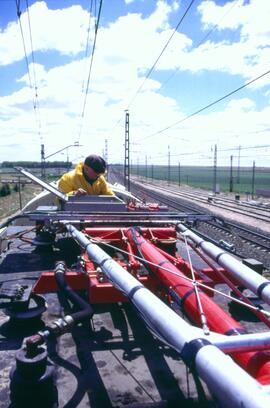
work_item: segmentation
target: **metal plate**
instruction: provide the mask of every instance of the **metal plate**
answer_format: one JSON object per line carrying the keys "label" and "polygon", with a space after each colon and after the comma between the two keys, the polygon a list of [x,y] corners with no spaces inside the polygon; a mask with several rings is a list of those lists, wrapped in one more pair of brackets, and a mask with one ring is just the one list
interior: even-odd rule
{"label": "metal plate", "polygon": [[68,197],[67,195],[56,188],[40,179],[31,173],[27,171],[21,167],[13,167],[22,174],[23,174],[30,179],[42,187],[56,196],[62,201],[66,202],[68,201]]}

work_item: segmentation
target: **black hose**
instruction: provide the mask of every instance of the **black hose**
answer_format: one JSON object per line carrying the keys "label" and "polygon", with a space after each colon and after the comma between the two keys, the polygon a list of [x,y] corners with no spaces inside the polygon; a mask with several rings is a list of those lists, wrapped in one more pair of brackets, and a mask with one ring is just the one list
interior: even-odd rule
{"label": "black hose", "polygon": [[67,283],[65,279],[65,275],[66,267],[65,263],[59,260],[56,265],[54,272],[56,281],[59,288],[63,292],[67,299],[71,301],[75,305],[81,309],[81,310],[70,315],[72,318],[75,324],[92,317],[94,312],[92,306],[87,302],[80,297]]}

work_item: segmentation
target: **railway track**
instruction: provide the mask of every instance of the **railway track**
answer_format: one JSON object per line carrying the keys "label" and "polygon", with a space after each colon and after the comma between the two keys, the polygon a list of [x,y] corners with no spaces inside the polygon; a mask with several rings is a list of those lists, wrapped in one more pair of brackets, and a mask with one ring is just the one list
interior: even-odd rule
{"label": "railway track", "polygon": [[[198,203],[207,204],[214,208],[218,208],[226,210],[230,210],[236,213],[246,216],[248,211],[248,216],[260,221],[263,221],[270,224],[270,208],[262,208],[258,205],[253,205],[245,202],[235,201],[231,199],[225,198],[219,196],[215,196],[200,192],[197,190],[191,193],[190,190],[183,190],[179,191],[172,187],[164,187],[154,184],[155,187],[155,191],[159,191],[165,193],[165,194],[172,193],[175,197],[179,197],[185,199],[189,198]],[[148,183],[144,183],[144,185],[147,189],[153,187],[153,184]]]}
{"label": "railway track", "polygon": [[[263,263],[265,268],[270,271],[270,259],[269,255],[270,247],[270,236],[266,234],[257,231],[245,225],[232,222],[228,219],[213,217],[213,221],[199,221],[191,228],[198,234],[215,244],[220,246],[242,258],[253,258]],[[192,214],[212,215],[211,211],[198,206],[200,201],[206,202],[205,199],[201,200],[197,200],[194,194],[179,193],[171,188],[166,188],[154,185],[153,191],[153,184],[143,184],[131,181],[131,189],[132,193],[142,199],[150,201],[156,201],[167,206],[171,209],[181,212],[185,212]],[[246,211],[242,212],[245,216],[253,218],[258,216],[250,211],[247,205]],[[232,205],[227,206],[224,204],[221,208],[236,212]],[[261,221],[269,223],[269,216],[260,218]],[[119,183],[123,181],[119,175],[115,175]],[[187,197],[193,200],[194,205],[187,201]]]}

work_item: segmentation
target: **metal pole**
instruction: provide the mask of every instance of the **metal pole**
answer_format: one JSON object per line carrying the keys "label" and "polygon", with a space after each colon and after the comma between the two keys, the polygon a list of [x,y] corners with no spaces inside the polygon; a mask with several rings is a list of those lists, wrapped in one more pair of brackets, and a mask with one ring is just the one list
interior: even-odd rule
{"label": "metal pole", "polygon": [[181,182],[181,170],[180,163],[179,161],[178,168],[178,184],[180,188]]}
{"label": "metal pole", "polygon": [[43,178],[44,180],[45,176],[45,155],[44,144],[41,144],[41,178]]}
{"label": "metal pole", "polygon": [[170,155],[170,147],[168,144],[168,185],[170,185],[171,179],[171,170]]}
{"label": "metal pole", "polygon": [[109,140],[105,139],[105,145],[104,158],[107,164],[107,176],[109,176],[109,170],[108,155],[108,141]]}
{"label": "metal pole", "polygon": [[229,191],[232,192],[233,192],[233,155],[231,155],[230,158],[230,184]]}
{"label": "metal pole", "polygon": [[129,113],[126,109],[125,120],[125,153],[124,172],[124,184],[127,190],[130,191],[130,148],[129,129]]}
{"label": "metal pole", "polygon": [[68,147],[67,150],[67,165],[66,166],[68,172],[69,169],[69,160]]}
{"label": "metal pole", "polygon": [[270,349],[270,332],[263,332],[261,333],[244,334],[239,336],[231,336],[215,337],[217,338],[210,341],[223,351],[227,353],[247,352],[252,351],[264,351]]}
{"label": "metal pole", "polygon": [[105,143],[104,158],[107,163],[108,161],[108,141],[109,140],[105,139]]}
{"label": "metal pole", "polygon": [[145,157],[145,176],[147,180],[148,178],[148,165],[147,154]]}
{"label": "metal pole", "polygon": [[239,144],[238,153],[238,162],[237,177],[237,184],[240,184],[240,155],[241,147]]}
{"label": "metal pole", "polygon": [[21,188],[21,178],[19,175],[18,180],[18,184],[19,200],[19,205],[21,211],[22,208],[22,203]]}
{"label": "metal pole", "polygon": [[216,192],[217,182],[217,145],[215,145],[214,150],[214,159],[213,176],[213,192],[216,193],[217,191]]}
{"label": "metal pole", "polygon": [[254,199],[254,195],[255,181],[255,161],[253,161],[252,176],[252,199]]}

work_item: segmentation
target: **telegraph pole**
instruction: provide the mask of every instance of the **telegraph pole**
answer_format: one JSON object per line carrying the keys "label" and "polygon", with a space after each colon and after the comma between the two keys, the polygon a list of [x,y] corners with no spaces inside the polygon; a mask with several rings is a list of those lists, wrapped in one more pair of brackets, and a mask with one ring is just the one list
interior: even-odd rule
{"label": "telegraph pole", "polygon": [[129,130],[129,113],[126,109],[125,120],[125,154],[124,173],[124,184],[128,191],[130,191],[130,149]]}
{"label": "telegraph pole", "polygon": [[214,163],[213,172],[214,170],[213,179],[213,192],[216,193],[217,191],[216,192],[217,182],[217,145],[215,145],[214,152]]}
{"label": "telegraph pole", "polygon": [[171,170],[170,155],[170,147],[168,144],[168,185],[170,185],[171,177]]}
{"label": "telegraph pole", "polygon": [[255,181],[255,161],[253,161],[252,176],[252,199],[254,199],[254,195]]}
{"label": "telegraph pole", "polygon": [[108,162],[108,141],[109,140],[105,139],[105,144],[104,155],[104,159],[106,162],[107,164]]}
{"label": "telegraph pole", "polygon": [[104,154],[104,159],[107,164],[107,173],[109,176],[109,171],[108,156],[108,141],[109,140],[105,139],[105,143]]}
{"label": "telegraph pole", "polygon": [[239,144],[238,153],[238,162],[237,177],[237,184],[240,184],[240,155],[241,147]]}
{"label": "telegraph pole", "polygon": [[45,155],[44,144],[41,144],[41,176],[43,180],[45,177]]}
{"label": "telegraph pole", "polygon": [[231,155],[230,158],[230,184],[229,191],[232,192],[233,192],[233,155]]}

